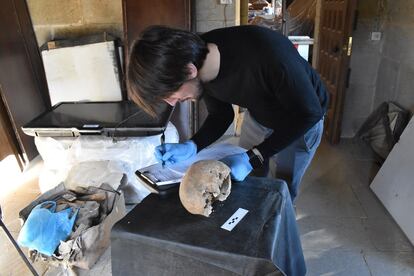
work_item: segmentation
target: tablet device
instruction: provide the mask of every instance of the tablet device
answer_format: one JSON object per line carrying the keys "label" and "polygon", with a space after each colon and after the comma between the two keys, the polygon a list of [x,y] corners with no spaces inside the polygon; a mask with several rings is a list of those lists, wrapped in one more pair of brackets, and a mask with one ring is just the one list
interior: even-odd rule
{"label": "tablet device", "polygon": [[155,177],[146,171],[142,171],[138,170],[135,173],[139,180],[141,180],[140,182],[146,186],[151,192],[158,194],[161,198],[165,198],[171,195],[172,194],[177,194],[179,190],[179,186],[181,181],[181,177],[180,179],[174,179],[166,181],[162,181],[153,178]]}
{"label": "tablet device", "polygon": [[158,116],[154,118],[149,115],[134,103],[130,101],[116,101],[114,102],[65,102],[57,104],[49,111],[43,113],[22,127],[23,132],[31,136],[41,136],[52,137],[56,136],[69,137],[84,135],[103,135],[111,137],[144,136],[156,135],[161,133],[165,130],[173,112],[173,107],[165,103],[160,104],[156,111]]}

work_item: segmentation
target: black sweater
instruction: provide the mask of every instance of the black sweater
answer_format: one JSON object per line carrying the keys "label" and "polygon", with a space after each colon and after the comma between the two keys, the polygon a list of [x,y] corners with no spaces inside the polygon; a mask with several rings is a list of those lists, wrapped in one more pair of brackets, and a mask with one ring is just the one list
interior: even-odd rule
{"label": "black sweater", "polygon": [[324,116],[326,111],[328,99],[327,92],[318,75],[305,59],[301,57],[293,45],[286,37],[272,30],[256,26],[238,26],[210,31],[201,36],[205,42],[217,44],[220,55],[220,67],[218,75],[214,80],[204,84],[203,96],[207,107],[208,113],[207,119],[192,139],[196,143],[199,150],[211,144],[224,134],[234,118],[234,112],[231,104],[235,104],[248,109],[253,118],[264,126],[274,130],[273,134],[256,147],[265,158],[269,157],[283,149],[302,135]]}

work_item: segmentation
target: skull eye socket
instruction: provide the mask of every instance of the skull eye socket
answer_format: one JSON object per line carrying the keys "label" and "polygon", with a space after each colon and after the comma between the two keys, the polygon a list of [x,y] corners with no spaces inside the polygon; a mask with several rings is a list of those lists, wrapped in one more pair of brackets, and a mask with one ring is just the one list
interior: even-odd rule
{"label": "skull eye socket", "polygon": [[206,196],[204,209],[208,208],[213,202],[214,201],[214,197],[212,193],[205,193]]}
{"label": "skull eye socket", "polygon": [[230,185],[231,185],[230,175],[228,175],[221,184],[220,187],[221,195],[226,195],[227,191],[228,190]]}

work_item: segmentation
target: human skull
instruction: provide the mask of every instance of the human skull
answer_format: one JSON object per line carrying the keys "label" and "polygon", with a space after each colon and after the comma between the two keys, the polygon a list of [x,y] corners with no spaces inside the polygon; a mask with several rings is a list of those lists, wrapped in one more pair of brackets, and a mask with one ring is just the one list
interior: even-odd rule
{"label": "human skull", "polygon": [[222,162],[214,160],[203,160],[195,163],[188,169],[180,185],[179,194],[181,202],[187,211],[193,214],[199,214],[208,217],[212,211],[212,204],[215,200],[224,201],[228,196],[230,194],[231,188],[230,168]]}

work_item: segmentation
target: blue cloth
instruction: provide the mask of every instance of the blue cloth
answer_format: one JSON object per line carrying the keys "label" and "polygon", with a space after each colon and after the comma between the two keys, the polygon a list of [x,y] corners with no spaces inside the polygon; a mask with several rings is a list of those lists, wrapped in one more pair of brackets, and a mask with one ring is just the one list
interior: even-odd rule
{"label": "blue cloth", "polygon": [[220,160],[222,162],[226,164],[231,170],[231,176],[233,180],[239,181],[243,181],[249,174],[252,170],[253,169],[249,161],[249,158],[246,152],[243,153],[235,154],[227,156]]}
{"label": "blue cloth", "polygon": [[[297,139],[291,144],[277,154],[271,157],[276,165],[276,173],[275,177],[286,181],[288,185],[293,203],[297,195],[301,180],[313,157],[321,141],[323,130],[324,119],[322,118],[303,135]],[[244,116],[240,139],[240,146],[247,148],[251,148],[260,143],[272,134],[273,130],[265,127],[260,124],[246,111]],[[269,170],[269,159],[266,159],[264,165],[265,169],[263,175],[267,175]]]}
{"label": "blue cloth", "polygon": [[[18,243],[23,246],[34,249],[43,254],[51,256],[59,245],[61,241],[66,241],[72,230],[78,211],[77,209],[71,217],[72,208],[68,208],[59,212],[55,212],[56,208],[56,202],[52,201],[47,201],[38,205],[31,211],[18,236]],[[49,209],[44,206],[51,205]]]}
{"label": "blue cloth", "polygon": [[197,151],[197,145],[193,141],[189,140],[183,143],[165,143],[167,144],[156,146],[154,154],[157,160],[161,162],[165,162],[166,165],[171,165],[188,159],[196,155]]}

